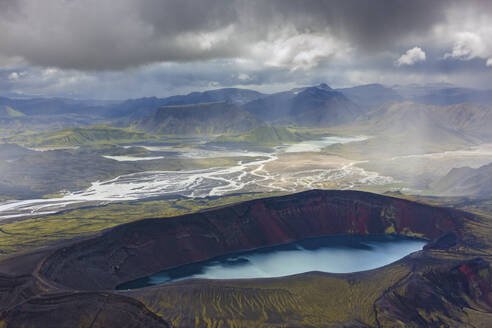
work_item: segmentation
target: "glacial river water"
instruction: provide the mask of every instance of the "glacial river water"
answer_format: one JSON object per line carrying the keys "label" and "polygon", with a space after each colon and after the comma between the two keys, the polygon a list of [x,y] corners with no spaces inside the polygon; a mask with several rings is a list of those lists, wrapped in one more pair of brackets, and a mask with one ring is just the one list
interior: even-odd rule
{"label": "glacial river water", "polygon": [[313,271],[318,271],[334,273],[349,273],[374,269],[394,262],[409,254],[422,249],[426,242],[425,240],[385,235],[371,235],[367,236],[349,235],[339,235],[308,239],[303,241],[222,256],[207,261],[180,266],[120,285],[117,289],[132,289],[172,282],[191,278],[218,279],[269,278],[290,275]]}
{"label": "glacial river water", "polygon": [[[368,137],[328,137],[315,140],[277,148],[275,152],[261,152],[233,151],[222,149],[169,149],[169,147],[147,147],[152,151],[174,151],[177,157],[186,158],[251,157],[249,162],[238,161],[236,165],[231,167],[215,167],[199,170],[165,171],[152,171],[123,175],[107,181],[95,181],[88,189],[65,193],[62,197],[47,199],[12,200],[0,203],[0,219],[32,217],[54,213],[70,208],[129,200],[136,200],[151,197],[178,195],[189,197],[221,196],[229,193],[259,191],[287,191],[292,192],[319,187],[318,183],[328,182],[340,189],[348,189],[357,185],[390,183],[392,178],[381,176],[375,172],[369,172],[356,166],[357,162],[350,162],[334,167],[319,168],[285,173],[264,169],[267,163],[277,161],[282,153],[318,152],[324,147],[333,144],[354,142],[364,140]],[[115,161],[139,159],[126,156],[114,158]]]}

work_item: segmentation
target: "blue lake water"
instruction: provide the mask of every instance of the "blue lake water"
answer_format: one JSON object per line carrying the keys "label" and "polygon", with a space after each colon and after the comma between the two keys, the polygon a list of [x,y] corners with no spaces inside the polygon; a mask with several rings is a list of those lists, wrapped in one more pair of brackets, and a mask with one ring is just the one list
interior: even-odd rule
{"label": "blue lake water", "polygon": [[313,271],[318,271],[334,273],[346,273],[362,271],[373,269],[395,262],[409,254],[422,249],[426,242],[425,240],[387,235],[356,236],[352,235],[338,235],[326,237],[309,239],[298,242],[231,254],[219,257],[206,261],[189,264],[162,271],[147,277],[122,284],[117,289],[132,289],[172,282],[190,278],[221,279],[263,278],[284,276]]}

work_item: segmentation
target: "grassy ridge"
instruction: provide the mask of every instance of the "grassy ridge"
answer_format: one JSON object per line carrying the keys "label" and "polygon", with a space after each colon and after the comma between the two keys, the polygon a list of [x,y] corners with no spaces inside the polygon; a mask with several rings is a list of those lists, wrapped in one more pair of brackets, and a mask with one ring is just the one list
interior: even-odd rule
{"label": "grassy ridge", "polygon": [[275,145],[298,142],[316,138],[317,136],[308,132],[299,132],[293,129],[284,127],[268,126],[261,126],[245,134],[238,136],[221,136],[215,139],[214,142],[237,143],[243,143],[257,145]]}
{"label": "grassy ridge", "polygon": [[146,133],[134,131],[129,129],[109,127],[105,126],[95,126],[93,127],[85,127],[69,128],[52,132],[37,134],[14,136],[5,139],[8,141],[17,143],[31,147],[69,147],[93,144],[129,143],[136,142],[158,140],[158,137]]}
{"label": "grassy ridge", "polygon": [[16,110],[9,106],[6,106],[2,109],[0,109],[0,117],[16,118],[23,117],[26,115],[21,112]]}

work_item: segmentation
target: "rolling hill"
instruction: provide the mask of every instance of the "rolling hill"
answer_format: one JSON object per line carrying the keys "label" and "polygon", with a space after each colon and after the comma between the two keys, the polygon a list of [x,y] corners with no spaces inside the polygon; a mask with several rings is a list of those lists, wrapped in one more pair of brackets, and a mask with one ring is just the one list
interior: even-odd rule
{"label": "rolling hill", "polygon": [[492,163],[488,164],[475,169],[468,167],[454,168],[445,176],[435,182],[431,186],[432,190],[440,194],[446,195],[473,196],[489,197],[492,196]]}
{"label": "rolling hill", "polygon": [[133,131],[126,129],[102,126],[95,126],[93,127],[85,127],[69,128],[45,133],[14,136],[6,138],[9,142],[13,142],[33,147],[69,147],[93,144],[104,144],[138,142],[155,138],[155,137],[142,132]]}
{"label": "rolling hill", "polygon": [[277,145],[296,142],[315,138],[312,134],[305,132],[297,132],[285,127],[266,126],[262,126],[239,136],[221,136],[215,139],[214,142],[219,143],[243,143],[251,145]]}
{"label": "rolling hill", "polygon": [[155,134],[178,135],[211,135],[241,133],[252,130],[260,125],[260,121],[237,105],[231,104],[224,102],[213,102],[187,105],[169,106],[159,108],[154,114],[136,122],[136,127],[140,130]]}
{"label": "rolling hill", "polygon": [[3,106],[3,108],[0,107],[0,118],[14,118],[23,117],[26,115],[21,112],[16,110],[9,106]]}

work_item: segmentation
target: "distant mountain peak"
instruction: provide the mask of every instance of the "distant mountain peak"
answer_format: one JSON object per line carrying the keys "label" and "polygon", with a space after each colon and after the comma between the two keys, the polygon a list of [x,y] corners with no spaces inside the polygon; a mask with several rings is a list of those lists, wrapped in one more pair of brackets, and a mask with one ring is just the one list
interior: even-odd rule
{"label": "distant mountain peak", "polygon": [[325,90],[334,90],[325,83],[322,83],[317,86],[315,87],[317,88]]}
{"label": "distant mountain peak", "polygon": [[320,90],[327,91],[331,91],[335,90],[333,89],[325,83],[321,83],[321,84],[313,86],[303,87],[291,89],[290,92],[295,93],[293,94],[298,94],[304,91],[309,90]]}
{"label": "distant mountain peak", "polygon": [[301,126],[317,126],[326,127],[350,121],[355,119],[359,113],[359,106],[354,103],[341,93],[331,88],[325,84],[321,84],[315,86],[293,89],[288,92],[282,92],[270,95],[258,100],[256,100],[245,105],[245,109],[266,122],[274,124],[293,124]]}

